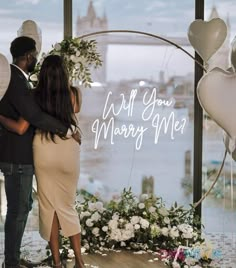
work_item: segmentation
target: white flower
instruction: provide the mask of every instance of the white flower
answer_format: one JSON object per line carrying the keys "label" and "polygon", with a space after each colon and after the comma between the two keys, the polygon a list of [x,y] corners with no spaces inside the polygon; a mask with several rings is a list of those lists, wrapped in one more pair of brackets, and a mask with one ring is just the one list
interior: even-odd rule
{"label": "white flower", "polygon": [[149,227],[151,228],[151,233],[153,237],[155,237],[159,235],[161,231],[161,229],[157,224],[153,224]]}
{"label": "white flower", "polygon": [[167,236],[168,236],[169,232],[169,229],[167,227],[163,227],[161,230],[162,235]]}
{"label": "white flower", "polygon": [[164,217],[164,221],[166,224],[170,224],[170,220],[169,217]]}
{"label": "white flower", "polygon": [[145,219],[141,219],[140,222],[141,226],[143,229],[147,229],[149,226],[149,222]]}
{"label": "white flower", "polygon": [[80,203],[84,203],[85,201],[84,197],[82,196],[84,195],[79,194],[77,197],[77,201]]}
{"label": "white flower", "polygon": [[102,212],[104,210],[103,205],[103,203],[98,201],[98,202],[95,203],[95,206],[98,211]]}
{"label": "white flower", "polygon": [[145,204],[143,203],[139,203],[138,206],[140,209],[144,209],[145,208]]}
{"label": "white flower", "polygon": [[89,210],[94,211],[96,210],[96,206],[95,203],[91,202],[89,202],[88,205]]}
{"label": "white flower", "polygon": [[84,217],[88,217],[92,214],[90,212],[86,211],[85,212],[81,212],[80,215],[80,217],[81,221]]}
{"label": "white flower", "polygon": [[32,74],[31,76],[30,74],[30,81],[35,82],[39,81],[38,80],[38,78],[36,74]]}
{"label": "white flower", "polygon": [[79,57],[80,55],[80,53],[79,49],[76,53],[76,56]]}
{"label": "white flower", "polygon": [[92,213],[91,220],[96,222],[101,219],[101,215],[96,211],[93,215]]}
{"label": "white flower", "polygon": [[61,45],[58,43],[57,42],[54,46],[54,48],[56,51],[60,51],[61,49]]}
{"label": "white flower", "polygon": [[125,225],[125,229],[128,230],[133,231],[134,228],[133,225],[134,224],[128,223],[126,224]]}
{"label": "white flower", "polygon": [[116,212],[112,217],[113,220],[118,220],[119,218],[119,216]]}
{"label": "white flower", "polygon": [[91,219],[87,219],[86,221],[86,225],[89,227],[92,227],[94,224]]}
{"label": "white flower", "polygon": [[96,227],[92,229],[92,233],[96,236],[99,236],[99,231],[100,231],[98,227]]}
{"label": "white flower", "polygon": [[171,228],[170,232],[170,236],[173,238],[179,237],[179,231],[176,226],[175,226]]}
{"label": "white flower", "polygon": [[152,206],[149,208],[149,211],[150,213],[154,213],[156,210],[156,208]]}
{"label": "white flower", "polygon": [[108,226],[103,226],[102,229],[102,231],[107,232],[108,230]]}
{"label": "white flower", "polygon": [[116,229],[118,226],[118,221],[116,220],[110,220],[108,224],[108,226],[112,229]]}
{"label": "white flower", "polygon": [[148,199],[148,194],[142,194],[140,198],[143,202],[144,201]]}
{"label": "white flower", "polygon": [[70,258],[74,258],[75,257],[73,249],[69,249],[68,252],[68,253],[67,257]]}
{"label": "white flower", "polygon": [[162,207],[159,209],[159,213],[163,216],[165,217],[166,216],[169,214],[166,208],[164,207]]}
{"label": "white flower", "polygon": [[132,224],[134,225],[138,223],[139,223],[139,217],[137,216],[132,216],[131,221]]}
{"label": "white flower", "polygon": [[175,260],[172,264],[172,267],[175,268],[180,268],[179,262],[178,264]]}
{"label": "white flower", "polygon": [[82,230],[82,235],[86,235],[86,230]]}
{"label": "white flower", "polygon": [[120,245],[122,246],[120,247],[125,247],[126,245],[126,243],[122,241]]}
{"label": "white flower", "polygon": [[135,224],[134,227],[135,231],[136,230],[140,229],[140,225],[139,224]]}

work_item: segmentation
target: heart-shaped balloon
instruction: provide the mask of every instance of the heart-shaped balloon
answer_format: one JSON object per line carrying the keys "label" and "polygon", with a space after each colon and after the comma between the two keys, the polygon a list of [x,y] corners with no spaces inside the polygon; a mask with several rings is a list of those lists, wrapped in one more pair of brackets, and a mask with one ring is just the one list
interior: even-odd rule
{"label": "heart-shaped balloon", "polygon": [[197,88],[197,92],[199,101],[202,107],[217,124],[226,131],[226,132],[232,139],[236,139],[236,103],[236,73],[230,73],[223,70],[219,68],[215,68],[203,76],[199,82]]}
{"label": "heart-shaped balloon", "polygon": [[234,69],[235,72],[236,70],[236,36],[235,36],[231,44],[231,63]]}
{"label": "heart-shaped balloon", "polygon": [[230,135],[226,135],[228,134],[224,132],[223,135],[223,140],[226,148],[228,152],[232,157],[233,160],[236,161],[236,140],[233,139],[228,136]]}
{"label": "heart-shaped balloon", "polygon": [[0,53],[0,98],[4,95],[8,87],[10,80],[11,73],[10,66],[7,59],[4,55]]}
{"label": "heart-shaped balloon", "polygon": [[225,23],[222,19],[218,18],[215,18],[209,21],[197,20],[196,20],[191,23],[189,27],[188,33],[188,37],[190,42],[193,47],[205,62],[207,62],[216,51],[221,47],[224,42],[227,35],[227,27]]}
{"label": "heart-shaped balloon", "polygon": [[36,46],[38,53],[41,51],[42,41],[42,37],[40,28],[37,26],[36,22],[35,22],[31,20],[27,20],[23,22],[22,25],[17,32],[17,35],[20,36],[26,36],[30,37],[34,39],[36,43]]}

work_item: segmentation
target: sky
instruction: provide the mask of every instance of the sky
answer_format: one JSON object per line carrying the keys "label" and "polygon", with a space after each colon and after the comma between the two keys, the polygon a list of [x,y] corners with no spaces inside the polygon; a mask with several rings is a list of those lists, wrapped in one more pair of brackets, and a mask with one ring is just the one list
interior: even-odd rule
{"label": "sky", "polygon": [[[189,25],[194,19],[194,0],[129,0],[93,0],[94,6],[99,17],[107,14],[109,29],[129,29],[149,32],[169,37],[174,36],[178,36],[187,37],[187,33]],[[139,77],[148,78],[152,78],[157,76],[160,70],[164,68],[165,73],[171,75],[183,75],[193,71],[193,61],[172,47],[128,46],[109,46],[108,51],[107,73],[109,80],[130,79]],[[6,56],[10,62],[9,43],[16,37],[16,33],[24,20],[31,19],[37,22],[42,32],[43,44],[42,51],[47,52],[53,44],[63,39],[63,0],[10,0],[8,1],[0,0],[0,29],[1,33],[0,52]],[[231,26],[231,37],[233,38],[236,32],[236,9],[235,0],[205,0],[205,15],[206,21],[209,16],[212,6],[215,4],[220,15],[224,19],[229,15]],[[85,16],[88,6],[89,0],[73,0],[73,26],[75,30],[77,16]],[[193,50],[190,46],[185,48],[193,55]]]}

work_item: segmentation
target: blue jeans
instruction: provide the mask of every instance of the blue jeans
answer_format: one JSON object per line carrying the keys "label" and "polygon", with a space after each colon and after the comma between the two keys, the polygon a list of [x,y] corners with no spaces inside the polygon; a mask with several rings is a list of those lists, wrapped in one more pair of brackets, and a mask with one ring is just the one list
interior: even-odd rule
{"label": "blue jeans", "polygon": [[0,163],[0,168],[5,178],[5,189],[7,201],[7,213],[5,223],[5,266],[17,267],[19,265],[20,255],[20,251],[21,243],[29,212],[31,210],[33,201],[32,196],[32,181],[34,170],[32,165],[27,165],[4,163]]}

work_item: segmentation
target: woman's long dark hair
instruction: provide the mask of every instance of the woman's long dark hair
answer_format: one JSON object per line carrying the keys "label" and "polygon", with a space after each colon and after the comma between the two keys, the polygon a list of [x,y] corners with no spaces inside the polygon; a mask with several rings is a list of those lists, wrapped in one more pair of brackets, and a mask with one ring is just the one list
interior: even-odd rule
{"label": "woman's long dark hair", "polygon": [[[39,104],[43,111],[49,114],[55,118],[61,121],[66,127],[71,128],[71,125],[77,126],[76,117],[75,119],[71,97],[71,91],[70,89],[68,75],[62,59],[59,55],[49,55],[44,59],[39,75],[39,80],[35,90],[35,96],[36,100]],[[54,142],[54,134],[50,132],[44,131],[43,132],[48,139],[50,137]],[[60,137],[66,139],[65,135],[60,135]]]}

